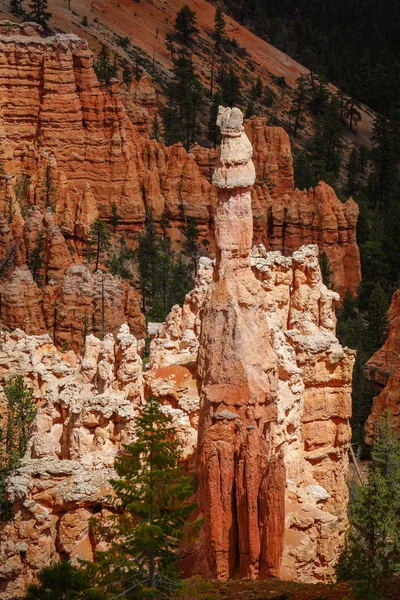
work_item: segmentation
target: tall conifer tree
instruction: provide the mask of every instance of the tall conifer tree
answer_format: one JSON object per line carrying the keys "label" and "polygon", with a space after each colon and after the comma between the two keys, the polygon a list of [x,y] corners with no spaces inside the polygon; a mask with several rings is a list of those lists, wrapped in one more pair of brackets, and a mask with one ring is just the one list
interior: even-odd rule
{"label": "tall conifer tree", "polygon": [[220,52],[221,47],[225,34],[225,26],[226,24],[224,14],[222,8],[221,2],[218,2],[216,8],[214,20],[214,34],[216,45],[217,52]]}
{"label": "tall conifer tree", "polygon": [[373,600],[385,596],[385,591],[392,591],[391,587],[396,585],[395,575],[400,572],[400,440],[397,434],[392,433],[390,414],[387,412],[385,417],[378,421],[375,432],[375,441],[372,453],[372,463],[367,484],[358,490],[355,500],[350,504],[350,529],[347,535],[347,540],[336,567],[336,573],[339,580],[354,581],[355,597],[364,600]]}
{"label": "tall conifer tree", "polygon": [[106,223],[99,218],[96,218],[94,222],[92,223],[88,237],[85,252],[87,259],[91,261],[95,260],[95,271],[97,271],[99,267],[99,263],[101,258],[105,257],[105,254],[108,249],[110,244],[108,231]]}
{"label": "tall conifer tree", "polygon": [[191,38],[199,32],[199,30],[196,25],[197,23],[196,13],[190,9],[190,8],[186,3],[179,11],[177,14],[174,26],[175,31],[177,31],[182,37],[185,44],[187,45]]}
{"label": "tall conifer tree", "polygon": [[[136,421],[136,441],[124,447],[124,454],[118,457],[115,463],[115,469],[119,477],[111,482],[117,497],[116,506],[117,513],[107,532],[112,544],[109,551],[99,556],[101,583],[109,592],[124,594],[125,598],[151,598],[170,597],[179,584],[179,546],[185,535],[190,517],[197,505],[188,501],[193,492],[190,478],[184,475],[183,467],[179,463],[181,455],[174,429],[155,398],[149,397]],[[195,521],[192,528],[197,529],[200,523]]]}
{"label": "tall conifer tree", "polygon": [[47,21],[51,18],[52,14],[47,10],[48,6],[47,0],[32,0],[29,6],[31,9],[30,18],[41,25],[45,28],[47,28]]}

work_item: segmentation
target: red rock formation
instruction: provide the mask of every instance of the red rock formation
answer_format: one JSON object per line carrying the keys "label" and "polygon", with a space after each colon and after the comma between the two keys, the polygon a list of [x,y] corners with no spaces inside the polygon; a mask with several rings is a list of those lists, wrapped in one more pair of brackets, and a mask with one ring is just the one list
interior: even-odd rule
{"label": "red rock formation", "polygon": [[[58,282],[55,278],[58,273],[57,269],[46,271],[54,276],[45,287],[39,288],[33,279],[31,271],[25,266],[15,269],[10,280],[0,285],[0,323],[2,327],[21,329],[29,334],[50,332],[58,347],[72,349],[79,353],[83,350],[85,337],[91,333],[102,334],[103,320],[105,333],[116,333],[123,322],[127,322],[134,334],[141,338],[145,336],[145,320],[140,310],[140,297],[127,283],[109,273],[96,272],[94,275],[86,265],[73,265]],[[52,243],[50,257],[54,262],[49,264],[56,264],[58,244]],[[56,230],[50,233],[53,242],[63,236]],[[62,242],[60,259],[70,258],[69,252],[64,253],[64,246]]]}
{"label": "red rock formation", "polygon": [[[234,189],[222,190],[217,235],[222,239],[217,259],[220,271],[210,278],[210,261],[204,258],[194,292],[188,295],[183,308],[175,307],[152,342],[150,364],[153,369],[146,377],[150,387],[172,406],[170,412],[180,430],[180,440],[188,439],[189,448],[188,461],[192,462],[194,420],[197,416],[195,384],[198,379],[202,399],[197,398],[199,414],[199,471],[202,506],[207,517],[205,535],[197,551],[190,552],[182,565],[185,572],[227,577],[241,564],[242,573],[277,573],[280,577],[314,582],[326,578],[332,573],[346,527],[348,448],[351,433],[348,421],[351,414],[351,382],[354,352],[341,347],[335,336],[336,321],[334,307],[340,296],[323,286],[316,246],[304,246],[288,258],[277,252],[267,252],[263,246],[253,248],[250,258],[253,275],[249,271],[249,205],[241,206],[246,193]],[[270,495],[261,506],[273,508],[274,528],[265,513],[259,516],[267,532],[260,531],[252,498],[263,493],[260,483],[263,468]],[[251,465],[260,450],[262,457],[246,489],[246,499],[236,508],[235,503],[244,489],[240,465]],[[222,169],[222,183],[230,179],[230,168]],[[246,435],[256,437],[248,455]],[[282,523],[283,490],[285,526],[283,532]],[[262,544],[264,549],[258,564],[257,553]],[[240,162],[235,167],[241,173],[245,168]]]}
{"label": "red rock formation", "polygon": [[[25,327],[33,333],[49,330],[59,345],[81,350],[86,332],[101,330],[103,276],[106,320],[113,331],[127,318],[135,331],[143,333],[144,323],[135,291],[107,275],[93,274],[77,260],[91,223],[98,216],[108,219],[114,201],[122,217],[121,230],[138,231],[149,207],[157,220],[165,210],[177,226],[185,216],[198,218],[203,236],[213,236],[213,218],[216,213],[217,269],[213,278],[212,265],[204,260],[196,286],[182,309],[175,307],[152,345],[151,370],[146,376],[146,388],[160,396],[178,431],[189,465],[193,464],[197,427],[200,433],[199,464],[201,504],[208,517],[196,567],[204,573],[226,577],[238,571],[250,577],[271,575],[315,582],[331,575],[346,523],[347,488],[345,482],[349,428],[352,355],[336,342],[333,304],[339,297],[322,286],[317,246],[302,247],[290,258],[283,255],[309,241],[326,251],[336,272],[339,291],[358,286],[359,260],[355,237],[357,207],[351,200],[342,205],[326,183],[306,192],[294,191],[292,160],[288,136],[282,129],[267,127],[263,120],[252,118],[245,128],[253,141],[257,180],[252,191],[251,148],[234,122],[229,124],[216,182],[222,185],[218,199],[210,178],[216,159],[216,152],[195,146],[189,155],[180,144],[168,148],[139,134],[124,111],[116,81],[108,90],[97,83],[87,43],[73,35],[38,38],[38,26],[1,24],[0,47],[3,57],[0,67],[0,156],[7,176],[0,189],[0,253],[3,272],[13,277],[0,286],[2,326]],[[107,513],[105,500],[115,451],[132,435],[134,416],[144,392],[138,344],[125,328],[114,338],[108,334],[103,342],[89,335],[83,360],[56,351],[48,336],[27,337],[21,332],[6,334],[0,372],[2,380],[20,371],[33,386],[39,407],[34,435],[23,463],[10,484],[9,491],[17,511],[16,520],[2,531],[0,586],[5,598],[15,598],[53,555],[91,559],[95,546],[88,530],[88,517],[96,510]],[[42,230],[45,234],[44,291],[40,291],[24,265]],[[252,250],[252,207],[255,239],[283,253]],[[16,188],[24,175],[29,183],[25,194]]]}
{"label": "red rock formation", "polygon": [[[10,185],[0,195],[0,212],[7,218],[10,195],[21,175],[29,177],[28,205],[37,204],[42,212],[49,207],[55,211],[55,223],[65,236],[83,239],[96,215],[109,220],[114,201],[123,220],[119,227],[136,231],[141,227],[148,209],[157,220],[165,210],[173,222],[172,238],[177,239],[184,216],[198,219],[202,236],[213,239],[213,217],[217,202],[215,190],[209,182],[215,159],[215,152],[195,146],[189,155],[180,144],[168,148],[140,133],[145,125],[138,123],[139,130],[132,125],[129,115],[135,120],[129,102],[152,114],[154,110],[154,91],[148,78],[131,82],[129,90],[121,90],[128,114],[124,110],[116,81],[108,89],[99,85],[92,67],[93,57],[85,41],[73,35],[60,35],[40,39],[34,25],[12,25],[8,22],[0,25],[0,45],[4,58],[0,66],[0,105],[1,157],[5,171],[10,174]],[[281,128],[267,127],[263,119],[251,118],[245,128],[253,144],[257,178],[252,195],[255,242],[261,242],[269,249],[279,249],[284,253],[290,253],[304,243],[317,243],[327,254],[334,268],[337,288],[341,293],[348,287],[354,291],[360,280],[360,265],[355,236],[357,208],[352,201],[342,205],[330,187],[320,185],[313,191],[295,193],[291,150],[288,136]],[[20,200],[14,200],[15,210],[19,210]]]}
{"label": "red rock formation", "polygon": [[[87,337],[84,358],[80,360],[70,351],[62,354],[56,350],[48,336],[26,336],[23,332],[3,333],[0,351],[0,383],[17,374],[22,374],[33,389],[38,408],[33,437],[24,461],[10,482],[9,493],[15,501],[16,520],[0,532],[0,589],[5,600],[18,597],[50,558],[62,555],[72,559],[91,559],[97,543],[88,533],[88,520],[94,512],[106,516],[112,462],[119,445],[130,438],[141,397],[151,391],[158,396],[176,428],[189,467],[194,468],[200,407],[197,383],[197,362],[204,300],[216,288],[212,276],[212,261],[203,258],[195,288],[188,296],[182,308],[176,307],[152,343],[150,362],[153,368],[142,376],[142,367],[138,352],[144,343],[137,342],[124,326],[116,336],[107,335],[103,342],[92,336]],[[323,285],[319,267],[317,246],[303,247],[290,257],[258,247],[251,251],[251,268],[262,289],[263,325],[269,333],[265,341],[270,353],[266,369],[271,361],[276,372],[275,396],[272,405],[276,415],[267,438],[268,454],[262,454],[261,466],[267,455],[283,457],[278,466],[272,457],[272,467],[264,480],[269,492],[266,508],[275,506],[282,491],[279,484],[285,468],[285,526],[280,577],[302,581],[321,581],[331,576],[346,525],[347,486],[345,481],[350,430],[348,423],[351,405],[351,373],[354,354],[340,346],[334,334],[335,320],[333,305],[338,296]],[[218,438],[218,451],[229,458],[232,452],[231,439],[237,443],[240,458],[240,432],[256,437],[258,429],[233,428],[240,425],[238,418],[230,420],[213,421],[215,436],[223,429],[233,430],[232,436]],[[203,539],[196,553],[189,547],[182,565],[185,573],[208,572]],[[267,568],[279,562],[280,544],[269,544],[263,563]],[[253,349],[246,351],[253,363],[258,346],[256,336],[251,337]],[[271,512],[260,515],[271,538],[272,523],[267,520]],[[220,350],[229,373],[229,346]],[[208,369],[207,347],[201,351],[204,370]],[[227,407],[228,415],[245,410],[233,404]],[[253,549],[258,537],[253,531],[248,542]],[[243,390],[244,386],[229,396],[233,402]],[[250,481],[249,492],[255,492],[256,477]],[[268,375],[268,371],[255,389],[256,395]],[[244,458],[248,465],[254,456],[249,452]],[[213,529],[228,521],[221,518],[220,524],[213,520]],[[238,335],[233,350],[241,347]],[[245,519],[240,530],[248,530]],[[224,477],[229,492],[229,477]],[[283,514],[271,511],[274,518]],[[245,424],[251,419],[244,413]],[[251,305],[247,299],[244,311]]]}
{"label": "red rock formation", "polygon": [[122,323],[126,321],[135,335],[139,337],[145,337],[145,320],[140,310],[140,300],[138,294],[126,283],[108,273],[97,271],[94,275],[86,265],[74,265],[68,270],[63,279],[59,297],[54,300],[51,294],[47,299],[50,305],[53,301],[54,311],[46,310],[49,316],[48,329],[54,333],[55,343],[60,347],[66,346],[78,352],[82,351],[84,345],[85,337],[90,333],[101,334],[104,320],[106,333],[116,333]]}
{"label": "red rock formation", "polygon": [[220,109],[218,120],[223,138],[219,165],[212,180],[219,188],[215,225],[217,260],[215,282],[211,283],[203,305],[198,370],[200,381],[199,466],[200,500],[205,519],[205,554],[211,576],[227,579],[238,573],[243,577],[277,575],[283,553],[285,473],[282,456],[271,451],[270,442],[272,428],[277,419],[276,393],[277,385],[277,366],[265,317],[264,294],[250,267],[250,254],[252,239],[251,186],[255,177],[251,145],[242,128],[242,115],[239,109]]}
{"label": "red rock formation", "polygon": [[34,280],[30,271],[25,265],[15,270],[9,282],[0,286],[0,319],[3,325],[13,329],[18,328],[24,330],[27,334],[42,333],[46,331],[42,310],[42,294]]}
{"label": "red rock formation", "polygon": [[393,295],[388,313],[389,326],[387,339],[384,344],[370,359],[367,363],[365,371],[368,378],[375,383],[377,388],[381,392],[374,399],[371,413],[367,421],[365,430],[367,443],[371,444],[373,442],[375,425],[378,418],[384,416],[386,410],[389,410],[392,416],[392,422],[393,430],[396,431],[400,428],[400,290],[397,290]]}
{"label": "red rock formation", "polygon": [[[84,358],[79,362],[73,352],[62,354],[55,348],[48,335],[27,337],[22,331],[3,334],[0,355],[0,384],[17,375],[22,375],[31,388],[38,407],[31,440],[24,461],[11,477],[8,488],[9,497],[14,503],[15,519],[8,524],[3,523],[0,532],[0,592],[3,600],[12,600],[21,596],[40,570],[56,560],[67,556],[75,565],[80,560],[92,560],[99,543],[89,532],[89,519],[94,515],[107,517],[109,506],[108,495],[112,492],[109,480],[113,475],[114,458],[123,443],[128,443],[132,438],[134,416],[143,399],[142,361],[139,354],[143,347],[143,342],[138,342],[125,323],[115,337],[108,333],[102,342],[90,334],[87,338]],[[4,391],[0,387],[0,402],[4,403]]]}
{"label": "red rock formation", "polygon": [[[307,581],[318,581],[328,578],[333,569],[346,527],[348,448],[351,434],[348,419],[351,414],[351,383],[354,352],[340,346],[334,334],[336,325],[334,305],[339,296],[323,286],[316,246],[303,247],[288,258],[277,252],[266,252],[262,246],[253,248],[251,255],[251,264],[254,275],[261,283],[264,294],[264,317],[270,332],[271,358],[277,365],[277,386],[276,395],[277,419],[270,438],[271,452],[282,452],[286,475],[284,548],[279,577]],[[195,302],[191,292],[182,308],[175,307],[151,345],[150,365],[154,368],[145,376],[150,389],[161,397],[178,428],[180,440],[188,442],[184,453],[189,465],[193,465],[193,441],[199,409],[199,398],[196,393],[197,373],[195,368],[203,316],[203,305],[210,279],[210,260],[205,260],[196,283]],[[189,553],[183,564],[184,573],[210,573],[204,558],[204,547],[196,553]],[[231,437],[223,437],[226,446]],[[223,348],[223,356],[229,352]],[[204,356],[210,355],[205,348]]]}
{"label": "red rock formation", "polygon": [[157,113],[157,98],[155,89],[149,76],[143,75],[138,81],[132,77],[128,84],[122,85],[121,90],[121,98],[128,115],[131,121],[140,133],[150,136],[152,132],[154,118]]}

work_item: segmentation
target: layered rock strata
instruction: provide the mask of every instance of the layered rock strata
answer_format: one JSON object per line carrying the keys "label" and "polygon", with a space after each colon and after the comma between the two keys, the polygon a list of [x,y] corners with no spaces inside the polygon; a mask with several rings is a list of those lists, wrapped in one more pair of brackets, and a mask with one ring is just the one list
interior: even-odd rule
{"label": "layered rock strata", "polygon": [[[196,145],[188,154],[180,143],[167,148],[149,137],[149,129],[156,110],[154,89],[148,76],[120,88],[116,80],[108,87],[100,86],[93,69],[93,57],[85,41],[74,35],[58,35],[42,38],[38,25],[1,22],[0,27],[0,48],[4,58],[0,66],[0,157],[5,175],[0,191],[0,214],[5,222],[1,227],[0,254],[8,269],[27,260],[20,242],[20,231],[29,207],[36,206],[43,212],[47,210],[54,212],[54,224],[67,241],[75,262],[91,223],[98,216],[109,221],[114,202],[122,219],[117,229],[135,233],[142,227],[147,213],[151,211],[156,222],[165,211],[172,222],[171,237],[175,240],[180,238],[179,226],[190,216],[198,220],[202,236],[213,242],[213,220],[218,198],[209,180],[216,160],[216,152]],[[348,288],[355,291],[360,279],[360,264],[355,232],[358,210],[352,199],[343,205],[329,186],[320,182],[315,190],[295,191],[292,157],[288,135],[281,128],[267,127],[263,119],[251,118],[246,125],[246,131],[253,144],[256,179],[252,195],[254,226],[254,241],[287,254],[308,243],[315,243],[326,252],[335,273],[337,289],[342,293]]]}
{"label": "layered rock strata", "polygon": [[379,394],[374,398],[371,413],[366,423],[365,431],[367,444],[373,444],[376,421],[385,414],[386,410],[390,411],[393,430],[398,431],[400,427],[400,290],[397,290],[393,295],[388,313],[388,319],[389,325],[387,338],[384,344],[370,359],[366,365],[365,371],[368,378],[375,384]]}
{"label": "layered rock strata", "polygon": [[11,329],[19,328],[29,334],[39,334],[48,332],[57,346],[63,350],[70,349],[82,354],[86,336],[92,333],[117,333],[122,323],[127,322],[135,335],[141,338],[145,337],[145,320],[140,308],[140,298],[136,291],[125,282],[109,273],[104,273],[100,270],[93,274],[87,265],[77,264],[70,267],[58,282],[52,278],[46,286],[39,288],[27,266],[23,265],[15,269],[9,281],[0,285],[0,327]]}
{"label": "layered rock strata", "polygon": [[[333,570],[346,526],[348,451],[351,433],[348,419],[351,415],[351,382],[355,352],[340,346],[335,334],[336,322],[334,307],[339,297],[323,285],[318,259],[318,247],[305,246],[288,258],[277,252],[267,252],[262,245],[251,250],[250,263],[254,276],[261,283],[265,326],[269,331],[270,355],[268,364],[273,363],[276,370],[275,398],[277,415],[269,437],[269,453],[281,454],[286,472],[285,489],[285,520],[282,559],[278,574],[282,578],[315,582],[328,579]],[[151,359],[156,367],[145,376],[155,394],[159,394],[162,402],[176,408],[175,421],[180,430],[180,438],[190,440],[184,456],[192,466],[195,458],[195,439],[200,408],[197,386],[196,351],[200,347],[198,322],[202,323],[204,293],[195,304],[190,294],[182,309],[175,308],[166,323],[152,343]],[[189,553],[183,564],[184,573],[200,572],[210,577],[209,545],[203,538],[196,552]],[[221,512],[225,490],[215,486],[215,495],[219,500],[218,519],[213,520],[214,528],[223,527]],[[197,283],[197,290],[209,285],[208,265],[199,276],[205,278]],[[218,449],[229,446],[235,434],[224,435]],[[221,550],[225,563],[229,562],[228,546]],[[227,417],[232,416],[238,408],[234,405],[229,407]],[[252,345],[258,350],[257,336],[253,336]],[[205,349],[203,359],[211,360],[211,356]],[[232,393],[234,404],[239,392]],[[230,350],[227,346],[221,352],[221,356]],[[217,418],[213,425],[221,426]]]}
{"label": "layered rock strata", "polygon": [[[206,519],[204,535],[197,549],[183,561],[184,572],[224,578],[239,573],[249,576],[277,574],[281,577],[306,581],[318,581],[328,578],[332,572],[346,525],[348,449],[351,433],[348,420],[351,415],[351,383],[354,352],[341,347],[335,335],[336,321],[334,307],[340,296],[323,285],[318,259],[318,246],[304,246],[288,257],[260,246],[251,249],[251,222],[248,189],[241,187],[252,178],[252,167],[246,168],[251,156],[246,139],[242,142],[239,118],[234,132],[228,131],[226,149],[214,181],[233,187],[221,189],[216,231],[219,244],[214,279],[210,278],[211,261],[203,259],[195,291],[189,294],[182,309],[176,307],[152,342],[150,364],[156,368],[145,377],[166,403],[171,402],[180,412],[180,423],[187,422],[192,447],[197,418],[199,413],[198,472],[200,483],[200,498]],[[193,464],[189,451],[185,457]],[[196,394],[196,381],[201,396]]]}
{"label": "layered rock strata", "polygon": [[255,179],[251,145],[244,131],[242,113],[237,109],[221,109],[217,117],[222,135],[220,162],[213,176],[213,182],[219,189],[215,219],[216,257],[215,281],[210,284],[202,309],[202,323],[199,341],[198,375],[200,380],[200,415],[198,449],[198,471],[201,507],[205,517],[205,548],[210,573],[215,577],[228,578],[238,573],[242,577],[265,576],[278,573],[283,549],[285,472],[282,456],[270,451],[271,431],[277,420],[276,392],[277,388],[277,368],[265,315],[265,294],[250,268],[250,254],[252,239],[251,186]]}
{"label": "layered rock strata", "polygon": [[[175,426],[189,469],[195,468],[200,409],[197,368],[204,301],[215,287],[212,276],[214,262],[203,258],[197,282],[181,309],[175,308],[152,343],[150,361],[152,369],[143,374],[139,352],[142,346],[124,326],[116,336],[107,335],[103,342],[89,335],[86,340],[86,350],[81,361],[70,351],[61,355],[47,335],[27,336],[21,331],[2,333],[0,359],[0,384],[20,373],[33,389],[38,408],[32,439],[25,460],[9,482],[9,493],[14,502],[16,517],[14,523],[4,527],[1,534],[0,589],[4,599],[20,597],[42,567],[52,558],[91,558],[98,542],[88,534],[88,520],[94,513],[107,517],[109,484],[114,457],[121,444],[131,438],[136,414],[144,394],[151,392],[157,396]],[[351,405],[351,374],[354,354],[340,346],[335,336],[334,303],[338,297],[321,283],[317,246],[303,247],[289,258],[278,252],[268,252],[261,246],[252,249],[250,257],[251,268],[264,296],[263,307],[269,353],[267,367],[272,363],[276,376],[274,410],[276,414],[267,440],[269,456],[280,455],[285,472],[283,553],[278,575],[284,578],[313,582],[327,579],[332,572],[346,524],[347,487],[345,482],[350,431],[348,424]],[[189,548],[182,563],[183,572],[210,574],[208,542],[202,537],[195,549]],[[230,440],[238,440],[239,433],[235,429],[233,435],[218,440],[219,450],[229,455]],[[210,422],[219,430],[239,425],[237,418],[224,423],[223,419]],[[246,429],[250,436],[260,435],[258,429]],[[239,412],[237,405],[230,405],[227,413]],[[224,564],[229,564],[230,554],[225,552]],[[259,534],[256,528],[251,537],[253,543]],[[252,344],[257,352],[257,337],[252,337]],[[211,359],[204,350],[202,361]],[[252,480],[249,495],[254,489]]]}
{"label": "layered rock strata", "polygon": [[[143,346],[129,331],[128,325],[123,325],[115,337],[108,333],[103,342],[91,335],[86,338],[85,353],[80,361],[72,351],[62,354],[57,351],[48,335],[27,336],[20,330],[2,335],[0,357],[0,384],[20,374],[33,391],[38,409],[27,453],[20,467],[13,473],[8,486],[8,495],[14,504],[15,518],[11,523],[3,525],[0,535],[0,592],[3,599],[13,599],[22,595],[27,585],[33,581],[39,570],[60,559],[70,559],[75,565],[79,559],[91,560],[100,542],[89,532],[89,519],[95,514],[101,518],[107,516],[109,504],[106,498],[111,492],[109,480],[113,475],[114,458],[123,443],[127,443],[132,439],[135,415],[143,399],[142,361],[139,354]],[[4,390],[0,387],[1,404],[4,405]]]}

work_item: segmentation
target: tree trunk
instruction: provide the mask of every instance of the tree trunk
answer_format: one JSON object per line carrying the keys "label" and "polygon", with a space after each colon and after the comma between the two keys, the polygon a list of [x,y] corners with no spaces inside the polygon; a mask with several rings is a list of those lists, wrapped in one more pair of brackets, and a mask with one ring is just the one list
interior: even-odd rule
{"label": "tree trunk", "polygon": [[294,130],[294,136],[296,139],[297,135],[297,132],[299,124],[300,116],[301,113],[302,103],[301,99],[299,99],[296,115]]}
{"label": "tree trunk", "polygon": [[105,307],[104,288],[104,272],[102,275],[102,279],[101,300],[101,321],[102,335],[102,339],[104,339],[105,333],[105,318],[104,320],[105,314],[104,316],[105,311]]}
{"label": "tree trunk", "polygon": [[98,229],[97,236],[97,243],[96,258],[96,262],[95,271],[99,270],[98,269],[99,264],[100,248],[100,232]]}
{"label": "tree trunk", "polygon": [[351,98],[350,113],[350,117],[349,128],[351,132],[352,130],[353,119],[354,103],[354,97]]}
{"label": "tree trunk", "polygon": [[[210,99],[212,99],[213,95],[214,77],[214,66],[215,54],[215,50],[213,50],[212,58],[211,71],[210,90]],[[215,149],[215,144],[214,147]]]}

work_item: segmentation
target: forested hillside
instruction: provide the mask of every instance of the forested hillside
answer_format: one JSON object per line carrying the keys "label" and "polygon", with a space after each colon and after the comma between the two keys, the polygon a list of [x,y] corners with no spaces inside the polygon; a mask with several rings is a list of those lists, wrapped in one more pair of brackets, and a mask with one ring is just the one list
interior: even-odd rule
{"label": "forested hillside", "polygon": [[225,4],[229,11],[236,19],[252,28],[257,34],[299,61],[308,68],[325,75],[328,79],[345,92],[384,114],[394,108],[399,99],[400,73],[400,41],[398,33],[400,26],[400,16],[395,3],[391,0],[383,0],[379,3],[372,0],[339,0],[332,2],[325,0],[284,0],[278,3],[269,3],[262,0],[250,0],[245,3],[239,0],[226,0]]}

